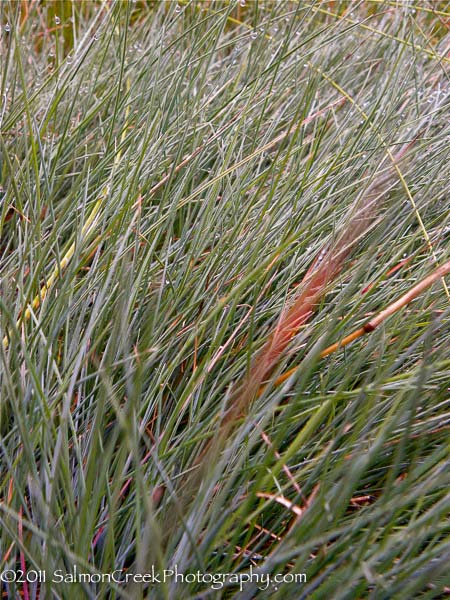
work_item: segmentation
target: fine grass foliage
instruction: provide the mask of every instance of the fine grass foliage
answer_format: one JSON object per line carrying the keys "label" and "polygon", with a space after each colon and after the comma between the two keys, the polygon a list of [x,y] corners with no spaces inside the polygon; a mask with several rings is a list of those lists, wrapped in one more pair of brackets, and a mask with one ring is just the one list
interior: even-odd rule
{"label": "fine grass foliage", "polygon": [[[6,598],[435,598],[450,590],[450,443],[450,294],[444,277],[366,335],[322,358],[321,352],[375,316],[450,259],[450,163],[449,126],[450,8],[448,2],[364,1],[17,2],[1,2],[0,275],[0,570],[30,573],[29,581],[2,583]],[[220,426],[266,343],[314,262],[348,233],[376,182],[382,180],[375,211],[317,300],[265,376],[264,387],[252,394],[223,437]],[[191,573],[271,576],[267,587],[253,579],[241,587],[231,578],[213,587],[210,580],[167,578],[167,582],[111,581],[98,575],[153,572]],[[75,566],[94,581],[54,582],[53,573],[72,573]],[[393,157],[404,147],[408,150],[395,169]],[[207,452],[213,439],[221,439],[215,453]],[[35,571],[46,573],[46,581],[33,581]]]}

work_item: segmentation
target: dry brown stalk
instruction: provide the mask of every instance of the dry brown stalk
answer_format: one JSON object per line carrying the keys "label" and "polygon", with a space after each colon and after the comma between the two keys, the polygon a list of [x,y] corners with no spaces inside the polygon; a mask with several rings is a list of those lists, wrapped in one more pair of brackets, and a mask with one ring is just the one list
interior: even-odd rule
{"label": "dry brown stalk", "polygon": [[[380,312],[361,327],[342,339],[323,350],[319,356],[325,357],[339,349],[344,347],[364,335],[373,331],[385,320],[399,310],[404,307],[417,297],[437,280],[441,279],[450,273],[450,260],[435,270],[398,299]],[[298,367],[294,367],[281,375],[275,380],[274,385],[277,386],[281,384],[294,374]],[[262,385],[258,393],[262,393],[263,387]]]}

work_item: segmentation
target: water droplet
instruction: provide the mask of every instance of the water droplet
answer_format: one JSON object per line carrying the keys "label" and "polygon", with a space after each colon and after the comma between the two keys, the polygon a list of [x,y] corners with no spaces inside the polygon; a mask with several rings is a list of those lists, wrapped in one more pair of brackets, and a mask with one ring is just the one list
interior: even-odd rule
{"label": "water droplet", "polygon": [[6,32],[10,32],[11,28],[9,24],[10,23],[6,23],[5,27],[4,28]]}
{"label": "water droplet", "polygon": [[244,7],[246,4],[246,0],[240,0],[239,5],[240,3],[240,6]]}
{"label": "water droplet", "polygon": [[62,22],[61,21],[60,18],[56,15],[54,17],[55,24],[58,25]]}
{"label": "water droplet", "polygon": [[175,8],[175,13],[180,13],[182,9],[181,8],[178,4],[177,4]]}
{"label": "water droplet", "polygon": [[66,60],[67,63],[70,64],[73,62],[73,58],[71,54],[67,55]]}
{"label": "water droplet", "polygon": [[251,33],[251,37],[252,39],[256,39],[258,35],[258,32],[255,30],[254,29]]}
{"label": "water droplet", "polygon": [[98,33],[96,33],[98,32],[94,33],[93,37],[94,41],[98,41],[100,37]]}

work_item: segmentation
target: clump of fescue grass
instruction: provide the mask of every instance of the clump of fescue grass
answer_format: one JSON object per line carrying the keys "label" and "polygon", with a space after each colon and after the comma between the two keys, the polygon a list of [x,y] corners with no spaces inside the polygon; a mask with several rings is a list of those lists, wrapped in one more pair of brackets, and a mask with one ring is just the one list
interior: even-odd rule
{"label": "clump of fescue grass", "polygon": [[[360,328],[449,261],[449,11],[446,3],[332,2],[79,3],[66,1],[45,3],[1,3],[1,250],[0,569],[45,570],[47,583],[6,584],[6,595],[30,597],[287,597],[291,598],[436,597],[448,592],[449,525],[449,294],[444,278],[436,280],[365,336],[325,356],[324,350]],[[54,570],[72,570],[94,573],[163,571],[177,565],[179,572],[228,573],[306,573],[304,584],[274,583],[262,592],[255,583],[212,591],[209,583],[168,583],[149,587],[111,583],[62,585],[49,581]]]}

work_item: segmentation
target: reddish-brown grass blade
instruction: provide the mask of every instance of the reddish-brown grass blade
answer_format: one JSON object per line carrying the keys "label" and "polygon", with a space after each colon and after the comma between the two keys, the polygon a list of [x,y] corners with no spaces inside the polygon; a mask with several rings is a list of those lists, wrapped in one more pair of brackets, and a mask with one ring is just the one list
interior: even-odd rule
{"label": "reddish-brown grass blade", "polygon": [[[233,421],[243,415],[247,410],[253,399],[258,393],[264,381],[268,379],[285,352],[290,342],[312,315],[332,283],[340,273],[348,256],[361,238],[373,224],[379,216],[380,203],[389,184],[396,174],[392,164],[386,172],[376,177],[369,186],[335,242],[321,249],[303,279],[295,294],[281,314],[275,328],[262,348],[253,361],[248,373],[238,385],[236,391],[232,396],[230,407],[223,420],[222,427],[228,422]],[[394,165],[399,163],[411,145],[410,143],[404,145],[394,157]]]}

